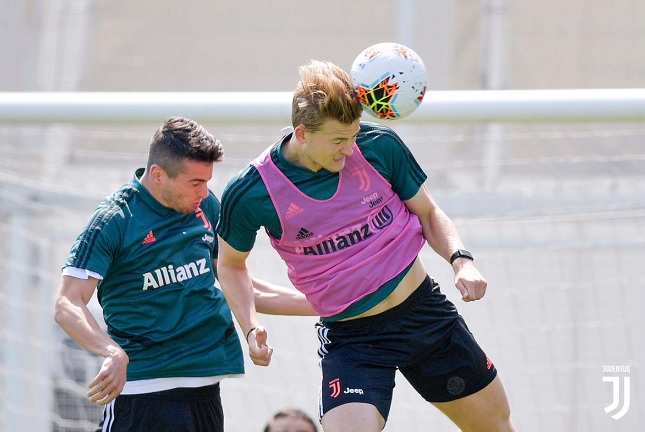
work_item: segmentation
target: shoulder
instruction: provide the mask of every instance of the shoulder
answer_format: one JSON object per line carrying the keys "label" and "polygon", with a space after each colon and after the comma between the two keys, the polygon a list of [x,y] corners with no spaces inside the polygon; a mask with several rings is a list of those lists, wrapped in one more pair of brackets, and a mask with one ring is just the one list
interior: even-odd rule
{"label": "shoulder", "polygon": [[87,222],[80,236],[86,244],[93,244],[100,242],[112,245],[115,249],[122,242],[133,220],[137,220],[134,216],[138,211],[141,205],[145,205],[141,201],[137,188],[131,184],[126,184],[109,196],[103,199],[97,207]]}
{"label": "shoulder", "polygon": [[364,157],[383,174],[383,170],[388,171],[399,166],[410,157],[410,151],[400,137],[389,127],[373,123],[366,122],[362,122],[360,131],[356,139],[356,143]]}
{"label": "shoulder", "polygon": [[138,203],[138,190],[131,184],[126,184],[109,196],[103,199],[94,212],[91,218],[89,228],[96,228],[100,229],[104,226],[109,224],[111,225],[123,223],[129,220],[132,216],[132,212]]}
{"label": "shoulder", "polygon": [[362,121],[360,124],[360,130],[357,138],[364,142],[375,143],[385,145],[390,145],[395,143],[402,144],[403,142],[396,132],[391,128],[387,126],[375,123]]}
{"label": "shoulder", "polygon": [[241,251],[248,251],[252,248],[257,230],[263,225],[271,225],[267,220],[277,219],[268,191],[256,167],[248,165],[229,181],[222,194],[222,206],[217,228],[217,233],[233,247]]}
{"label": "shoulder", "polygon": [[397,133],[389,127],[369,122],[362,122],[360,131],[356,141],[358,147],[365,158],[392,186],[402,199],[407,199],[415,194],[426,179],[425,174],[407,146]]}
{"label": "shoulder", "polygon": [[228,206],[233,203],[236,205],[242,202],[246,202],[250,199],[259,191],[262,193],[267,193],[260,174],[255,166],[249,164],[241,170],[233,177],[229,181],[223,191],[222,196],[222,211],[225,211]]}
{"label": "shoulder", "polygon": [[131,184],[127,184],[103,200],[94,211],[76,240],[68,258],[67,265],[84,269],[90,269],[104,275],[111,257],[115,256],[123,246],[129,226],[138,205],[138,190]]}
{"label": "shoulder", "polygon": [[362,122],[360,131],[356,139],[356,142],[361,151],[369,161],[369,156],[373,155],[378,158],[407,158],[410,154],[409,150],[404,142],[394,130],[387,126],[366,122]]}

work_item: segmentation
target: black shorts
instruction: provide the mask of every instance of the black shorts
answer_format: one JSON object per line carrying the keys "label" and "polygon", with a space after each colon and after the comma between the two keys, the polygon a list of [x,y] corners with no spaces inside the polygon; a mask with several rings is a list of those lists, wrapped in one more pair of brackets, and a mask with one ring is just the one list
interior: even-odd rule
{"label": "black shorts", "polygon": [[185,432],[224,432],[223,408],[221,404],[219,383],[209,386],[193,388],[180,388],[144,394],[120,395],[113,401],[105,406],[103,419],[96,432],[157,432],[162,431]]}
{"label": "black shorts", "polygon": [[428,277],[403,303],[378,315],[346,321],[332,322],[321,322],[316,325],[321,346],[318,351],[323,378],[319,411],[320,418],[328,411],[340,405],[352,402],[368,403],[374,405],[386,421],[389,413],[395,381],[395,373],[397,368],[422,397],[429,402],[447,402],[470,395],[486,387],[495,377],[498,371],[477,343],[453,304],[441,292],[437,283]]}

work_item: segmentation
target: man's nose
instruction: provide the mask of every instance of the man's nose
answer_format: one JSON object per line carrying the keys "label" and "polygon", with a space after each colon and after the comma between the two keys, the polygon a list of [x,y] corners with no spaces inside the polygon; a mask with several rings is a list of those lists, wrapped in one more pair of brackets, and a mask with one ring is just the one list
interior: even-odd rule
{"label": "man's nose", "polygon": [[199,196],[203,199],[204,199],[208,197],[208,186],[205,182],[201,188],[200,187]]}
{"label": "man's nose", "polygon": [[353,147],[354,141],[352,140],[348,140],[346,144],[344,144],[342,151],[342,153],[346,156],[351,156],[353,153]]}

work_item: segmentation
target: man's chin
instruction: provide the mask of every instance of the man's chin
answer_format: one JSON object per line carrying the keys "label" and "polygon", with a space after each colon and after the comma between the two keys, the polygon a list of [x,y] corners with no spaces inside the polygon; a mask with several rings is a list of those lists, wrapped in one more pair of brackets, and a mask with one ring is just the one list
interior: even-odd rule
{"label": "man's chin", "polygon": [[331,166],[326,169],[331,172],[340,172],[345,166],[345,159],[341,160],[343,161],[334,161],[334,162]]}

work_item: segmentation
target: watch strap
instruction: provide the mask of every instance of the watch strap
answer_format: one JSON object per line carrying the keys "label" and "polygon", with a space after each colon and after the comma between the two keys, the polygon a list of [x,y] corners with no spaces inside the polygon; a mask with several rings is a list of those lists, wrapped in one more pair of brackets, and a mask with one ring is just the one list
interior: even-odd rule
{"label": "watch strap", "polygon": [[459,258],[465,258],[470,260],[474,260],[474,258],[472,254],[468,251],[464,249],[458,249],[457,251],[452,254],[449,260],[450,264],[453,264],[454,261]]}

